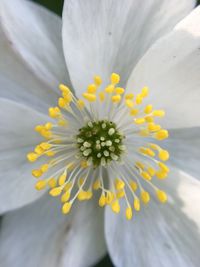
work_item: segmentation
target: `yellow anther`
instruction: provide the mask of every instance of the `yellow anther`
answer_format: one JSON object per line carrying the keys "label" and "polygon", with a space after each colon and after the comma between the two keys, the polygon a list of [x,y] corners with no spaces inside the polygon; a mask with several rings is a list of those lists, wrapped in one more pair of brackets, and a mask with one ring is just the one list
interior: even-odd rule
{"label": "yellow anther", "polygon": [[59,87],[59,89],[63,92],[67,94],[71,94],[71,90],[65,85],[64,84],[60,84]]}
{"label": "yellow anther", "polygon": [[161,170],[162,171],[157,171],[156,174],[155,174],[158,179],[165,179],[167,177],[167,173],[166,172]]}
{"label": "yellow anther", "polygon": [[148,172],[143,171],[142,173],[141,171],[141,176],[146,180],[150,181],[152,178],[149,174]]}
{"label": "yellow anther", "polygon": [[117,192],[116,195],[117,198],[123,198],[125,195],[125,191],[123,190],[121,190]]}
{"label": "yellow anther", "polygon": [[131,220],[133,216],[132,208],[129,206],[126,208],[126,218],[129,220]]}
{"label": "yellow anther", "polygon": [[40,168],[43,173],[47,172],[49,168],[49,164],[43,164]]}
{"label": "yellow anther", "polygon": [[155,138],[158,140],[163,140],[167,138],[168,138],[169,135],[167,130],[161,130],[156,133],[155,134]]}
{"label": "yellow anther", "polygon": [[141,199],[145,205],[146,204],[150,201],[150,196],[148,192],[146,191],[142,191],[141,194]]}
{"label": "yellow anther", "polygon": [[99,179],[95,179],[97,180],[93,183],[93,188],[94,190],[98,190],[100,188],[101,184]]}
{"label": "yellow anther", "polygon": [[64,187],[64,191],[67,191],[71,189],[73,185],[70,181],[69,183],[67,183]]}
{"label": "yellow anther", "polygon": [[41,155],[44,151],[40,145],[37,145],[34,150],[36,154],[37,153],[39,155]]}
{"label": "yellow anther", "polygon": [[158,155],[160,160],[165,161],[167,161],[169,158],[169,154],[167,150],[160,150]]}
{"label": "yellow anther", "polygon": [[77,197],[79,201],[83,201],[87,199],[87,192],[82,190],[82,191],[79,192]]}
{"label": "yellow anther", "polygon": [[142,147],[140,147],[139,150],[140,153],[145,154],[146,154],[146,148]]}
{"label": "yellow anther", "polygon": [[148,95],[149,91],[148,86],[147,88],[146,86],[142,88],[141,96],[144,97],[146,97]]}
{"label": "yellow anther", "polygon": [[79,109],[83,109],[85,106],[85,104],[83,100],[82,99],[78,99],[80,100],[77,100],[77,106]]}
{"label": "yellow anther", "polygon": [[91,94],[92,94],[96,93],[97,89],[97,86],[94,84],[90,84],[87,89],[87,92]]}
{"label": "yellow anther", "polygon": [[62,187],[56,187],[52,189],[49,191],[49,193],[50,195],[54,197],[55,197],[61,194],[62,190]]}
{"label": "yellow anther", "polygon": [[[145,166],[142,162],[137,162],[135,163],[136,167],[137,167],[143,170],[144,170]],[[143,149],[142,150],[143,152]]]}
{"label": "yellow anther", "polygon": [[142,103],[143,97],[142,98],[141,94],[138,94],[136,97],[136,104],[138,105]]}
{"label": "yellow anther", "polygon": [[134,192],[136,191],[138,187],[136,182],[134,181],[130,181],[129,184],[131,188]]}
{"label": "yellow anther", "polygon": [[54,156],[55,154],[55,152],[53,151],[46,151],[45,154],[46,155],[50,157]]}
{"label": "yellow anther", "polygon": [[82,168],[87,168],[88,166],[88,164],[86,160],[82,160],[80,164]]}
{"label": "yellow anther", "polygon": [[57,184],[57,180],[56,179],[52,177],[52,178],[49,179],[48,184],[50,188],[55,188]]}
{"label": "yellow anther", "polygon": [[112,101],[113,103],[117,103],[120,102],[121,98],[122,97],[118,94],[113,96],[112,97]]}
{"label": "yellow anther", "polygon": [[60,187],[61,186],[65,184],[67,176],[65,172],[61,175],[60,176],[58,179],[58,183]]}
{"label": "yellow anther", "polygon": [[70,203],[72,202],[66,202],[62,207],[62,213],[65,214],[69,213],[71,209],[72,204]]}
{"label": "yellow anther", "polygon": [[136,199],[135,197],[133,205],[135,210],[138,211],[140,211],[140,201],[137,197]]}
{"label": "yellow anther", "polygon": [[40,133],[41,135],[47,139],[51,138],[52,136],[52,132],[46,130],[42,130]]}
{"label": "yellow anther", "polygon": [[118,94],[123,94],[125,90],[123,89],[125,88],[120,87],[116,87],[115,89],[115,93]]}
{"label": "yellow anther", "polygon": [[109,190],[106,194],[106,204],[108,204],[108,205],[112,203],[110,202],[112,202],[114,198],[114,194],[110,191]]}
{"label": "yellow anther", "polygon": [[99,206],[101,207],[105,206],[106,202],[106,198],[104,194],[101,194],[100,198],[99,199]]}
{"label": "yellow anther", "polygon": [[37,160],[38,156],[39,155],[33,152],[31,152],[27,154],[27,157],[28,161],[33,162],[35,162]]}
{"label": "yellow anther", "polygon": [[139,112],[139,110],[135,109],[131,109],[130,112],[131,117],[132,116],[136,116]]}
{"label": "yellow anther", "polygon": [[120,207],[119,202],[120,201],[116,200],[111,203],[111,207],[113,211],[113,212],[118,213],[120,212]]}
{"label": "yellow anther", "polygon": [[65,99],[63,98],[59,98],[58,100],[58,104],[60,108],[65,108],[67,103]]}
{"label": "yellow anther", "polygon": [[115,88],[113,84],[110,85],[109,85],[105,88],[105,92],[108,93],[113,93]]}
{"label": "yellow anther", "polygon": [[124,181],[121,180],[117,178],[116,180],[115,178],[115,186],[117,190],[122,190],[123,189],[125,185]]}
{"label": "yellow anther", "polygon": [[125,97],[126,100],[132,100],[134,98],[134,94],[130,93],[128,94],[126,94]]}
{"label": "yellow anther", "polygon": [[68,105],[72,100],[73,99],[72,94],[68,94],[64,93],[62,94],[66,104]]}
{"label": "yellow anther", "polygon": [[132,100],[128,99],[127,100],[126,98],[125,103],[128,108],[133,108],[134,106],[134,104]]}
{"label": "yellow anther", "polygon": [[158,150],[159,148],[159,146],[155,144],[152,143],[150,144],[149,145],[151,149]]}
{"label": "yellow anther", "polygon": [[145,121],[149,123],[153,123],[154,121],[154,120],[153,116],[147,115],[149,116],[145,116]]}
{"label": "yellow anther", "polygon": [[146,149],[146,154],[151,157],[154,157],[155,156],[155,152],[149,148]]}
{"label": "yellow anther", "polygon": [[165,111],[163,110],[154,110],[152,113],[153,116],[161,117],[165,116]]}
{"label": "yellow anther", "polygon": [[167,200],[167,195],[164,191],[158,190],[157,190],[156,194],[158,199],[160,202],[165,203]]}
{"label": "yellow anther", "polygon": [[49,116],[52,118],[57,118],[60,114],[60,109],[57,107],[53,107],[49,108]]}
{"label": "yellow anther", "polygon": [[42,180],[38,181],[35,185],[36,190],[39,190],[37,191],[44,189],[46,187],[47,183],[47,181],[45,180]]}
{"label": "yellow anther", "polygon": [[43,125],[37,125],[35,128],[36,133],[37,132],[39,132],[43,129]]}
{"label": "yellow anther", "polygon": [[70,191],[65,192],[63,195],[62,193],[61,199],[62,204],[63,203],[68,201],[70,197]]}
{"label": "yellow anther", "polygon": [[40,144],[40,146],[43,150],[47,150],[51,148],[53,146],[51,144],[43,142],[43,143]]}
{"label": "yellow anther", "polygon": [[40,169],[36,169],[32,171],[32,175],[37,178],[41,177],[43,173],[42,172]]}
{"label": "yellow anther", "polygon": [[105,93],[104,92],[100,92],[99,95],[100,100],[102,103],[105,99]]}
{"label": "yellow anther", "polygon": [[68,125],[68,121],[64,119],[61,119],[58,121],[58,125],[61,126],[67,126]]}
{"label": "yellow anther", "polygon": [[134,122],[139,125],[145,123],[145,121],[146,123],[145,118],[136,118],[135,117]]}
{"label": "yellow anther", "polygon": [[156,172],[156,170],[154,168],[150,167],[148,167],[147,169],[147,173],[148,172],[150,176],[154,176]]}
{"label": "yellow anther", "polygon": [[169,169],[164,163],[160,162],[159,161],[158,165],[164,172],[168,173],[170,170]]}
{"label": "yellow anther", "polygon": [[157,131],[158,131],[162,128],[161,127],[160,125],[157,125],[152,122],[151,122],[149,123],[148,124],[148,130],[152,132]]}
{"label": "yellow anther", "polygon": [[86,191],[86,198],[87,200],[91,199],[93,195],[92,191]]}
{"label": "yellow anther", "polygon": [[93,102],[96,101],[96,95],[94,94],[87,93],[83,93],[83,97],[89,101],[89,102]]}
{"label": "yellow anther", "polygon": [[45,127],[46,130],[48,130],[52,129],[52,125],[53,126],[51,122],[47,122],[44,127]]}
{"label": "yellow anther", "polygon": [[97,86],[100,86],[102,84],[102,80],[100,76],[96,75],[95,77],[94,75],[94,81]]}
{"label": "yellow anther", "polygon": [[120,76],[118,74],[114,73],[112,73],[110,77],[111,83],[115,85],[119,83],[120,79]]}

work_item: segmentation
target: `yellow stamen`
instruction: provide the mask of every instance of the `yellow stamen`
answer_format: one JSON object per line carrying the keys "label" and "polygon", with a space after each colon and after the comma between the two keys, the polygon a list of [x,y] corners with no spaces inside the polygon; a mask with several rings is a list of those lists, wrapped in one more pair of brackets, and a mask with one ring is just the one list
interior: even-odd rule
{"label": "yellow stamen", "polygon": [[46,180],[41,180],[37,182],[35,186],[36,190],[42,190],[46,187],[47,183]]}
{"label": "yellow stamen", "polygon": [[89,94],[93,94],[96,93],[97,88],[95,84],[90,84],[87,89],[87,91]]}
{"label": "yellow stamen", "polygon": [[118,84],[120,80],[120,76],[118,74],[114,73],[112,73],[110,79],[111,79],[111,83],[114,85]]}
{"label": "yellow stamen", "polygon": [[141,194],[141,198],[144,204],[147,204],[150,200],[150,196],[148,192],[146,191],[142,191]]}
{"label": "yellow stamen", "polygon": [[102,80],[100,76],[95,76],[94,79],[95,84],[98,86],[100,86],[102,84]]}
{"label": "yellow stamen", "polygon": [[67,202],[62,206],[62,210],[63,214],[68,214],[71,209],[72,203],[68,202]]}
{"label": "yellow stamen", "polygon": [[95,94],[87,93],[83,93],[83,97],[86,98],[89,102],[93,102],[96,101],[96,95]]}
{"label": "yellow stamen", "polygon": [[132,208],[130,206],[126,208],[126,218],[129,220],[131,220],[133,216]]}
{"label": "yellow stamen", "polygon": [[117,95],[112,96],[112,101],[113,103],[117,103],[121,101],[121,97],[118,93]]}
{"label": "yellow stamen", "polygon": [[49,191],[49,193],[50,195],[54,197],[55,197],[61,194],[62,190],[62,187],[56,187],[52,189]]}
{"label": "yellow stamen", "polygon": [[116,201],[112,202],[111,207],[113,211],[113,212],[118,213],[120,212],[120,208],[119,201],[118,200],[114,200]]}
{"label": "yellow stamen", "polygon": [[163,203],[165,203],[167,200],[167,196],[165,192],[160,190],[157,190],[156,194],[159,201]]}

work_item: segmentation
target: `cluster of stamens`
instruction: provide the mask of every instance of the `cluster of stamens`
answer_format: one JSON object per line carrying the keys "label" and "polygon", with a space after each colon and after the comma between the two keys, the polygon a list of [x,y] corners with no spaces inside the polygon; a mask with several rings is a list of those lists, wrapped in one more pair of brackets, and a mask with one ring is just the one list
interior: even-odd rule
{"label": "cluster of stamens", "polygon": [[[153,191],[160,202],[164,203],[167,199],[167,194],[156,186],[153,180],[166,178],[170,169],[163,163],[169,159],[169,153],[157,144],[153,143],[151,139],[161,141],[168,137],[168,132],[155,123],[155,119],[165,115],[163,110],[154,110],[152,105],[142,105],[148,94],[148,88],[144,87],[140,93],[135,96],[131,93],[125,94],[124,88],[116,86],[120,80],[119,75],[114,73],[110,77],[111,83],[100,92],[102,82],[99,76],[94,76],[94,83],[89,85],[82,99],[77,99],[68,87],[62,84],[59,87],[63,95],[58,100],[58,106],[49,108],[49,117],[55,121],[48,122],[44,125],[36,125],[35,130],[46,140],[35,147],[34,151],[29,153],[27,157],[30,162],[35,162],[36,167],[31,174],[38,179],[35,187],[38,191],[49,187],[49,194],[54,197],[61,196],[62,210],[65,215],[69,212],[75,200],[88,200],[92,198],[94,190],[101,190],[99,201],[99,206],[109,205],[114,212],[120,212],[120,200],[125,199],[127,206],[125,213],[127,219],[131,219],[133,215],[133,210],[140,211],[140,201],[146,204],[150,201],[150,191]],[[45,161],[42,165],[36,160],[43,157]]]}

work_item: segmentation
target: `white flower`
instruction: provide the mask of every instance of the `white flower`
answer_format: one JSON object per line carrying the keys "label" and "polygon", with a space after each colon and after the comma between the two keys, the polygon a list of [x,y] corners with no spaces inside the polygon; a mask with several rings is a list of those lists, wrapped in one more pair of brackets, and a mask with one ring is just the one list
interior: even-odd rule
{"label": "white flower", "polygon": [[[199,266],[200,222],[200,212],[198,204],[200,200],[199,163],[199,154],[200,46],[200,9],[197,8],[183,20],[179,22],[194,6],[194,1],[188,0],[153,1],[147,0],[143,3],[135,1],[91,1],[66,1],[64,7],[62,33],[64,57],[62,53],[61,30],[61,22],[59,18],[42,8],[30,2],[21,0],[1,0],[0,5],[1,26],[0,31],[0,108],[0,133],[1,137],[0,154],[0,180],[1,184],[0,199],[0,210],[2,214],[0,246],[0,265],[7,267],[65,266],[82,267],[90,266],[103,256],[107,248],[116,267],[149,266],[180,267]],[[133,101],[124,101],[122,86],[129,93],[142,91],[134,104],[141,107],[140,101],[149,93],[145,85],[151,89],[148,98],[143,100],[153,105],[158,111],[152,115],[164,115],[160,108],[166,110],[166,115],[162,120],[162,126],[170,130],[169,139],[162,142],[166,148],[161,149],[156,145],[149,145],[149,136],[133,138],[130,132],[136,127],[146,125],[149,106],[139,121],[135,120],[136,125],[129,122],[129,107],[133,111]],[[58,172],[60,185],[55,187],[51,178],[51,195],[57,195],[69,176],[74,185],[71,196],[65,194],[63,213],[71,212],[65,216],[61,214],[59,198],[52,198],[43,190],[39,192],[34,189],[35,180],[31,175],[32,166],[26,160],[26,155],[39,143],[34,154],[29,154],[28,158],[32,161],[37,158],[34,176],[40,176],[44,173],[51,175],[52,162],[46,166],[46,160],[37,156],[43,153],[54,153],[60,149],[60,160],[65,161],[68,156],[67,167],[57,164],[53,166]],[[138,191],[134,192],[132,183],[132,195],[127,192],[126,200],[112,206],[113,191],[115,196],[115,190],[122,191],[130,185],[126,179],[131,180],[129,168],[132,161],[135,175],[149,192],[152,185],[154,189],[149,206],[141,206],[141,212],[133,210],[133,200],[139,196]],[[70,200],[77,188],[76,175],[81,189],[77,195],[78,199],[88,199],[92,197],[92,186],[110,189],[99,205],[111,202],[112,210],[109,206],[104,209],[98,207],[98,194],[94,193],[93,199],[81,203],[74,201],[71,207]],[[157,164],[165,175],[169,168],[153,159],[164,161],[169,157],[166,149],[170,151],[169,167],[170,171],[167,180],[158,182],[146,171],[147,157],[149,165]],[[50,109],[50,117],[56,117],[59,128],[52,119],[46,126],[48,108],[56,105],[59,84],[64,97],[59,102],[63,114],[68,117],[68,127],[59,109]],[[113,96],[106,94],[106,99],[101,104],[95,91],[102,91],[108,84]],[[95,126],[102,127],[104,141],[101,135],[98,131],[88,138],[86,132]],[[156,184],[168,193],[168,201],[164,206],[154,199],[155,191],[161,203],[167,199],[164,191],[157,191]],[[84,104],[76,101],[68,87],[72,89],[79,99],[86,90]],[[50,140],[44,143],[33,129],[35,125],[42,125],[35,129]],[[94,140],[97,146],[109,147],[94,155]],[[159,131],[153,132],[154,137],[161,139],[167,137],[167,130],[156,136]],[[136,154],[141,146],[139,164]],[[96,74],[94,85],[88,87]],[[107,181],[115,183],[113,187],[108,186]],[[143,169],[145,163],[145,174],[141,177]],[[40,183],[37,188],[46,187]],[[121,211],[117,215],[112,212],[119,212],[119,204]],[[151,124],[148,127],[160,127]],[[59,143],[52,142],[52,137]],[[73,105],[70,111],[68,104]],[[109,120],[115,123],[110,125]],[[79,128],[83,129],[77,134]],[[109,165],[106,158],[110,159]],[[63,107],[72,113],[65,111]],[[125,162],[120,164],[118,160]]]}

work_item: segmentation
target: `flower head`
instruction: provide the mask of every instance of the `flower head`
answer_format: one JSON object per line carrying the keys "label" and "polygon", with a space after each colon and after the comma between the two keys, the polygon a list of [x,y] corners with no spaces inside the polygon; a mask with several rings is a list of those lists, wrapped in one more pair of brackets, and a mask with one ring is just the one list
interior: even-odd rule
{"label": "flower head", "polygon": [[[58,17],[30,1],[20,0],[0,0],[0,86],[0,116],[1,120],[0,127],[1,142],[0,149],[0,207],[1,215],[0,262],[2,266],[11,267],[49,267],[62,266],[85,267],[91,266],[101,258],[107,251],[116,267],[149,266],[185,267],[199,267],[199,252],[200,237],[199,233],[200,217],[200,198],[199,165],[199,105],[200,99],[199,72],[200,8],[196,9],[180,22],[178,22],[194,8],[195,0],[146,0],[142,1],[130,0],[110,0],[106,1],[84,0],[68,0],[64,3],[62,20]],[[161,129],[159,117],[163,117],[161,125],[170,131],[169,139],[163,141],[168,135],[168,131]],[[58,85],[62,94],[55,107],[55,101],[58,97]],[[61,204],[64,214],[69,213],[66,217],[60,211]],[[32,163],[27,162],[26,155],[29,150],[28,158]],[[89,200],[80,204],[77,200]],[[46,116],[48,108],[50,117]],[[151,89],[148,96],[148,89],[146,85]]]}
{"label": "flower head", "polygon": [[140,200],[146,205],[150,200],[149,188],[156,195],[158,200],[163,203],[168,199],[166,193],[154,184],[154,180],[166,178],[170,169],[164,163],[169,157],[169,153],[153,141],[162,141],[168,137],[168,131],[163,129],[156,121],[158,117],[163,117],[166,113],[162,110],[155,110],[151,104],[146,104],[145,100],[150,90],[144,86],[139,94],[127,93],[125,89],[118,86],[121,77],[113,72],[110,77],[110,82],[102,91],[101,86],[102,81],[100,76],[95,76],[92,84],[88,85],[87,90],[83,94],[83,98],[78,99],[67,86],[60,84],[60,89],[62,96],[58,100],[58,106],[49,108],[49,115],[54,121],[47,122],[43,125],[36,125],[35,130],[46,140],[35,147],[34,152],[28,153],[27,157],[30,162],[34,162],[40,158],[45,158],[45,163],[32,171],[32,175],[38,179],[35,188],[39,190],[49,187],[49,194],[54,197],[59,196],[63,205],[61,211],[65,214],[69,212],[75,200],[88,200],[92,198],[94,190],[100,190],[99,207],[110,205],[115,214],[120,212],[120,199],[124,199],[126,203],[126,219],[132,219],[133,209],[140,211]]}

